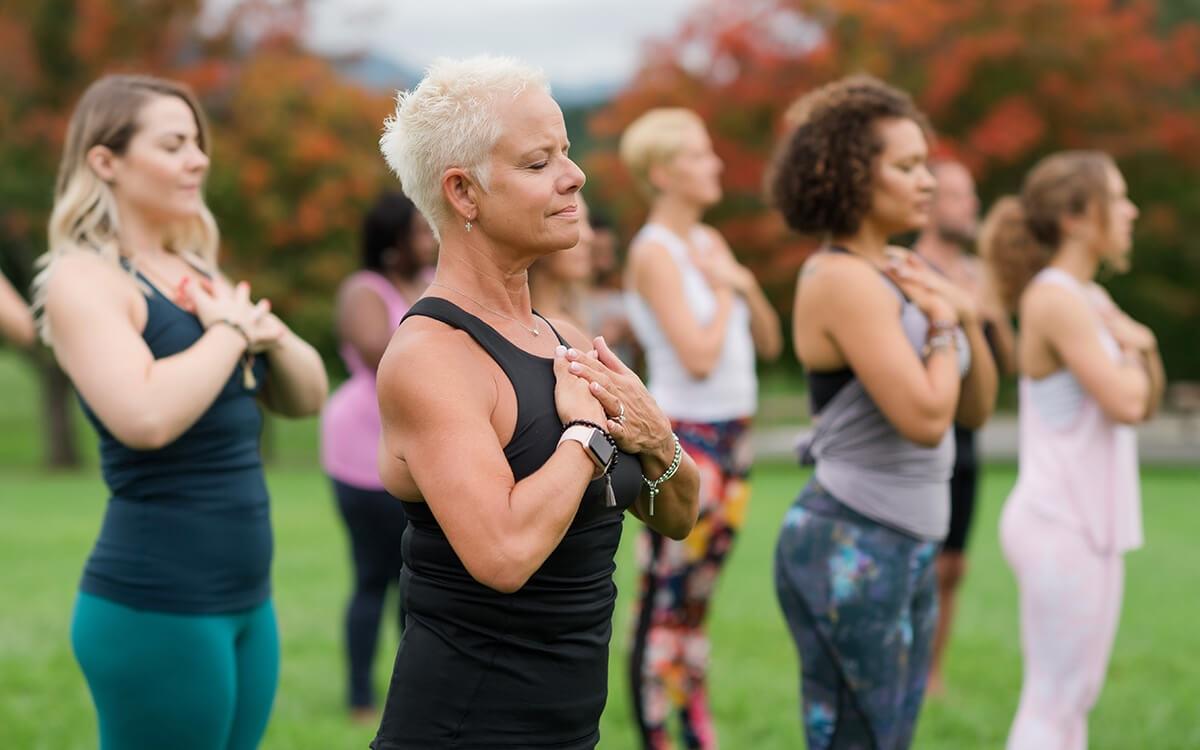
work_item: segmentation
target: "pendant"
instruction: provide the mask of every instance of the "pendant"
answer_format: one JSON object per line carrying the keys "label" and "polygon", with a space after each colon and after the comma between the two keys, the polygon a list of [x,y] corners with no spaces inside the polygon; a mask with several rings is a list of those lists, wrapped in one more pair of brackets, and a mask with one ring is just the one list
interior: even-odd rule
{"label": "pendant", "polygon": [[606,491],[606,506],[611,508],[617,506],[615,495],[612,486],[611,475],[610,473],[605,475]]}
{"label": "pendant", "polygon": [[243,374],[243,386],[248,390],[252,390],[256,387],[257,382],[253,372],[252,363],[251,365],[252,360],[243,360],[242,366]]}

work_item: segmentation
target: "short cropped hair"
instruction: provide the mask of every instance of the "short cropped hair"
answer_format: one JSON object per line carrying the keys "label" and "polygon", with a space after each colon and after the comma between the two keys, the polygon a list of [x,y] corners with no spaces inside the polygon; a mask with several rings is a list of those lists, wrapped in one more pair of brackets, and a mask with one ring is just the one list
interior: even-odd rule
{"label": "short cropped hair", "polygon": [[669,161],[682,150],[684,134],[695,128],[706,130],[705,122],[694,111],[684,108],[657,108],[644,113],[626,128],[621,137],[619,147],[620,158],[633,176],[640,191],[648,198],[654,198],[656,191],[649,178],[649,172],[653,166]]}
{"label": "short cropped hair", "polygon": [[413,90],[397,92],[395,113],[385,120],[380,147],[387,164],[399,179],[403,190],[427,219],[435,235],[440,238],[440,226],[450,218],[450,210],[442,194],[441,179],[445,170],[454,167],[463,168],[486,189],[489,178],[488,156],[502,134],[496,111],[500,102],[515,98],[531,87],[551,91],[542,71],[508,57],[478,56],[465,59],[439,58],[432,64],[419,84]]}
{"label": "short cropped hair", "polygon": [[781,212],[788,225],[800,233],[812,235],[848,235],[857,232],[863,219],[870,212],[874,162],[884,147],[875,128],[877,121],[888,119],[908,119],[917,123],[929,138],[932,132],[927,120],[914,104],[908,94],[873,77],[860,74],[840,79],[808,93],[794,103],[785,116],[785,123],[791,127],[769,173],[768,198]]}

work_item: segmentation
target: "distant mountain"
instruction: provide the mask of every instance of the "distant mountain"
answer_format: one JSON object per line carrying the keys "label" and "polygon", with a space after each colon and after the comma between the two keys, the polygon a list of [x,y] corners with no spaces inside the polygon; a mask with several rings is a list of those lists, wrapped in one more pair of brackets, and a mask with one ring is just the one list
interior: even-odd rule
{"label": "distant mountain", "polygon": [[422,70],[404,65],[388,58],[368,53],[364,53],[335,59],[334,63],[344,75],[366,87],[393,92],[399,89],[408,89],[417,83],[423,75]]}
{"label": "distant mountain", "polygon": [[[390,92],[415,85],[421,78],[424,71],[372,53],[362,53],[334,59],[334,63],[343,74],[366,87]],[[621,86],[621,82],[608,82],[568,85],[551,81],[554,98],[565,108],[585,107],[609,101]]]}

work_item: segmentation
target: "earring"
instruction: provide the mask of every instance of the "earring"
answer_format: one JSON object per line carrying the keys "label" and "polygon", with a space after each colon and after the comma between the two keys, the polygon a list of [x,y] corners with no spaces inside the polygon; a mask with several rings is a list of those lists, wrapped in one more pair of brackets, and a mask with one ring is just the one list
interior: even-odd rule
{"label": "earring", "polygon": [[471,232],[472,228],[472,223],[469,219],[465,223],[465,229],[468,233]]}

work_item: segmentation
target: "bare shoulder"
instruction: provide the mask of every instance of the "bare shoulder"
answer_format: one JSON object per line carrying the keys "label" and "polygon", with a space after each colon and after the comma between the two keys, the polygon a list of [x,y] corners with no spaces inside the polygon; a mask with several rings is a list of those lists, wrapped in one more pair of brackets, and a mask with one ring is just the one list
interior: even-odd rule
{"label": "bare shoulder", "polygon": [[73,252],[55,259],[45,287],[45,302],[47,313],[52,318],[75,311],[119,310],[132,313],[140,296],[137,287],[127,273],[119,267],[93,253],[85,252]]}
{"label": "bare shoulder", "polygon": [[473,342],[467,333],[430,318],[415,316],[404,321],[393,335],[379,364],[377,380],[381,403],[385,394],[406,408],[418,401],[441,403],[446,400],[470,402],[478,394],[494,394],[494,388],[486,386],[491,380],[488,368],[480,366],[485,355]]}
{"label": "bare shoulder", "polygon": [[800,275],[806,295],[825,301],[846,305],[851,305],[862,301],[862,295],[877,297],[888,290],[878,271],[860,259],[847,254],[822,252],[813,255],[803,264]]}
{"label": "bare shoulder", "polygon": [[1088,314],[1086,302],[1079,295],[1064,287],[1053,283],[1032,283],[1025,290],[1020,299],[1019,314],[1023,331],[1036,331],[1044,333],[1065,326],[1070,326],[1086,319]]}
{"label": "bare shoulder", "polygon": [[727,241],[720,231],[708,224],[699,224],[698,227],[702,235],[710,245],[731,252],[732,251]]}

